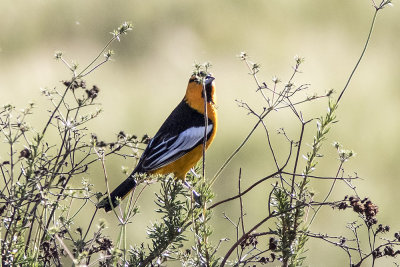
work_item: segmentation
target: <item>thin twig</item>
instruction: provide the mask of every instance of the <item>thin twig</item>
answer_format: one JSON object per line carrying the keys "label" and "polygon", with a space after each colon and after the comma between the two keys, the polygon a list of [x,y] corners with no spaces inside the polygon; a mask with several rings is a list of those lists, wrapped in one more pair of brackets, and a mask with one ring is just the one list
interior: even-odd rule
{"label": "thin twig", "polygon": [[[240,218],[242,230],[242,234],[246,233],[245,232],[244,221],[243,207],[243,203],[242,196],[239,197],[240,209]],[[241,193],[241,168],[239,169],[238,186],[238,190],[239,196]]]}
{"label": "thin twig", "polygon": [[339,103],[351,80],[361,61],[364,56],[365,53],[369,43],[371,35],[372,34],[374,25],[376,20],[377,14],[380,9],[376,8],[374,13],[370,28],[367,39],[365,43],[364,47],[360,56],[348,79],[338,98],[336,102]]}

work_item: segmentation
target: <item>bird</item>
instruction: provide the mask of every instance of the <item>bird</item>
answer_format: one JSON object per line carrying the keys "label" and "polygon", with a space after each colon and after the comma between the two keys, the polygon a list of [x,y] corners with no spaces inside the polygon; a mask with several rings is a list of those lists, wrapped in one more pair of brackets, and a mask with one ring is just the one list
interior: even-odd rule
{"label": "bird", "polygon": [[[215,78],[210,74],[206,74],[202,77],[198,75],[192,75],[189,80],[185,95],[182,100],[170,114],[150,141],[141,156],[137,165],[129,176],[115,189],[103,201],[99,202],[98,206],[108,212],[119,205],[118,199],[122,199],[128,195],[137,185],[135,175],[140,173],[165,175],[170,174],[174,174],[175,179],[185,181],[186,175],[195,164],[202,158],[205,133],[206,133],[206,150],[215,138],[218,123],[216,105]],[[207,125],[205,122],[205,110],[207,115]],[[206,94],[204,96],[203,86],[203,82]]]}

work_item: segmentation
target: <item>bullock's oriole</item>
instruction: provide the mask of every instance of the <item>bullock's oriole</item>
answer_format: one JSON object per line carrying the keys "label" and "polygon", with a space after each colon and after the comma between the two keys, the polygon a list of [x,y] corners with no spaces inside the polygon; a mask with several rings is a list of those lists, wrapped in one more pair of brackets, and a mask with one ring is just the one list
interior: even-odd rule
{"label": "bullock's oriole", "polygon": [[[168,174],[173,173],[176,179],[184,180],[188,171],[200,160],[202,156],[205,131],[205,107],[202,81],[195,74],[190,78],[184,98],[172,112],[149,143],[142,155],[136,167],[128,178],[117,187],[110,195],[112,207],[108,198],[104,199],[98,206],[108,212],[114,207],[118,206],[117,198],[123,199],[128,193],[136,187],[135,173],[162,174]],[[207,103],[207,114],[208,118],[206,148],[207,149],[215,137],[217,126],[217,114],[215,106],[216,100],[214,77],[207,75],[204,81]]]}

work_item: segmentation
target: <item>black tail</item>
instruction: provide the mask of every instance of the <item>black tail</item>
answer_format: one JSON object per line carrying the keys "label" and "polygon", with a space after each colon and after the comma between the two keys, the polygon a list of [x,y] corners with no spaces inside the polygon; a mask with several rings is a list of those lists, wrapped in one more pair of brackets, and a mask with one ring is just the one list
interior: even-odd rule
{"label": "black tail", "polygon": [[134,174],[133,172],[130,176],[115,189],[111,192],[110,196],[112,205],[110,204],[110,200],[107,195],[98,205],[98,208],[104,208],[107,213],[111,210],[112,210],[112,206],[115,208],[119,205],[119,203],[116,198],[118,198],[122,200],[129,192],[135,188],[137,184],[134,178],[133,179]]}

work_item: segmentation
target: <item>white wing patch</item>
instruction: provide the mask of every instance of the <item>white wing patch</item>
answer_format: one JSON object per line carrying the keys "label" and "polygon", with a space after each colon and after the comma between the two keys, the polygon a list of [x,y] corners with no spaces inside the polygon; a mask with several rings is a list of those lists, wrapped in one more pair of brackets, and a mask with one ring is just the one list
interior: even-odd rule
{"label": "white wing patch", "polygon": [[[189,150],[195,146],[203,139],[204,135],[204,126],[199,127],[192,127],[182,132],[177,136],[173,136],[164,139],[159,143],[155,147],[151,148],[152,152],[146,159],[143,163],[143,167],[147,169],[156,169],[166,165],[178,159],[184,155]],[[213,124],[207,125],[207,135],[211,132],[213,128]]]}

